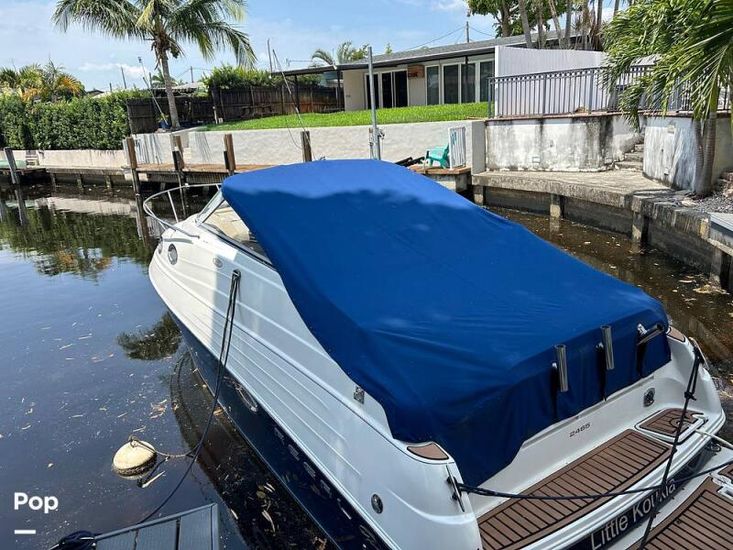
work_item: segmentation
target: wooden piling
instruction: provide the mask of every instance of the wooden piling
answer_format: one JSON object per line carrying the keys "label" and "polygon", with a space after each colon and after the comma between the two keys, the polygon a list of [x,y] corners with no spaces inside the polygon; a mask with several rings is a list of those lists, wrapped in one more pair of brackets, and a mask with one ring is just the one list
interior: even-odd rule
{"label": "wooden piling", "polygon": [[312,162],[312,154],[310,136],[310,131],[301,131],[301,142],[303,157],[303,162]]}
{"label": "wooden piling", "polygon": [[224,154],[225,162],[225,167],[227,171],[229,176],[234,175],[236,168],[236,159],[234,151],[233,142],[233,138],[231,133],[224,134],[224,144],[225,150]]}
{"label": "wooden piling", "polygon": [[11,147],[5,147],[4,150],[5,157],[9,167],[11,178],[11,183],[15,186],[20,186],[20,177],[18,173],[13,151]]}
{"label": "wooden piling", "polygon": [[171,136],[172,151],[173,163],[179,186],[185,185],[185,163],[183,157],[183,149],[181,137],[179,135]]}
{"label": "wooden piling", "polygon": [[131,171],[134,194],[138,197],[140,194],[140,185],[138,169],[138,164],[136,154],[135,143],[133,137],[127,137],[125,140],[125,147],[128,159],[128,165]]}

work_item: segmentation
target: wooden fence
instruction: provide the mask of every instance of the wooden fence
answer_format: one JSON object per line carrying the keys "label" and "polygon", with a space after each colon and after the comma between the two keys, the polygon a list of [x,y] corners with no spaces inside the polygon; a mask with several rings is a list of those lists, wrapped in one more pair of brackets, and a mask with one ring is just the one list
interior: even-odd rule
{"label": "wooden fence", "polygon": [[[289,93],[284,85],[275,87],[255,86],[233,90],[212,90],[208,97],[176,96],[176,104],[181,126],[192,126],[223,121],[245,120],[270,116],[294,113],[297,105],[301,113],[320,113],[338,111],[343,104],[340,90],[320,86],[304,85],[296,87],[291,83]],[[127,105],[128,119],[132,133],[149,133],[158,130],[162,112],[169,118],[169,111],[167,99],[164,95],[160,97],[128,100]]]}

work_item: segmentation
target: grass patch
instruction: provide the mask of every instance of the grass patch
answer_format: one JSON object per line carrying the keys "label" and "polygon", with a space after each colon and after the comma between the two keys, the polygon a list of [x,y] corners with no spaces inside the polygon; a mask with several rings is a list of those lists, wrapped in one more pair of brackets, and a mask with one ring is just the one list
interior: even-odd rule
{"label": "grass patch", "polygon": [[[459,120],[470,118],[486,118],[488,110],[487,103],[477,103],[404,107],[378,110],[377,114],[378,124],[383,125],[401,123],[434,122],[438,121]],[[310,113],[305,113],[301,115],[305,127],[355,126],[371,124],[371,115],[369,109],[360,111],[338,112],[326,114]],[[224,131],[258,129],[297,128],[300,124],[296,115],[282,115],[243,121],[229,122],[216,125],[208,125],[205,129],[209,131]]]}

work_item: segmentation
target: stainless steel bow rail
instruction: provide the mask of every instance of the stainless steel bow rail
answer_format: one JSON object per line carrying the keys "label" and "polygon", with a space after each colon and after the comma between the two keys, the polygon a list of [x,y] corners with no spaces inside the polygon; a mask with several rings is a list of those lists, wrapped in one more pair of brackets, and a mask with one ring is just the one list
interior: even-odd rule
{"label": "stainless steel bow rail", "polygon": [[[186,192],[192,189],[201,188],[216,187],[218,192],[220,189],[220,184],[216,183],[193,184],[192,185],[186,184],[156,193],[147,198],[143,202],[143,209],[146,215],[158,223],[163,231],[169,229],[179,232],[190,238],[198,238],[199,236],[188,232],[177,225],[182,220],[179,216],[173,196],[173,192],[178,192],[180,200],[180,206],[183,212],[183,220],[188,216],[186,202]],[[167,196],[167,201],[171,208],[174,219],[174,221],[167,219],[161,214],[156,213],[154,207],[154,203],[163,196]]]}

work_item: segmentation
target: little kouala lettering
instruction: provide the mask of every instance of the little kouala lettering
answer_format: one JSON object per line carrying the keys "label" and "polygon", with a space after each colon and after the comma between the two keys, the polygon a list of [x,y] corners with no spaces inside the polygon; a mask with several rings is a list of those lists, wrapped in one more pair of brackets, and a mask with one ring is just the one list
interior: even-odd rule
{"label": "little kouala lettering", "polygon": [[631,527],[649,515],[654,506],[668,499],[676,491],[676,484],[672,480],[667,487],[656,491],[637,503],[630,509],[610,521],[591,535],[591,546],[592,550],[598,550],[606,546],[612,541],[622,535]]}

